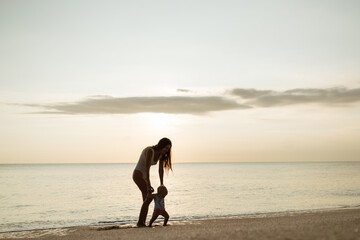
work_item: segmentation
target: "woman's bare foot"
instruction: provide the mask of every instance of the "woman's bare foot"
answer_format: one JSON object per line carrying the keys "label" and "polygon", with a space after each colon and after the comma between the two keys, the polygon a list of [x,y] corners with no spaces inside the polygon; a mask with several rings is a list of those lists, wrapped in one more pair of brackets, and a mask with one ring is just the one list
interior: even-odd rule
{"label": "woman's bare foot", "polygon": [[138,221],[137,226],[138,227],[145,227],[147,226],[143,223],[139,223]]}

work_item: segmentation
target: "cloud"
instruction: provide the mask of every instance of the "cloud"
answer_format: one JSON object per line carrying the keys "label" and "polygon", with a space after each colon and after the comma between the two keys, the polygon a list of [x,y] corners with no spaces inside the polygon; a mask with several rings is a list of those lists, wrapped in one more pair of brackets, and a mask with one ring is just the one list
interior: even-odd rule
{"label": "cloud", "polygon": [[45,109],[45,111],[37,112],[43,114],[130,114],[150,112],[155,113],[184,114],[204,114],[209,112],[218,111],[249,108],[249,106],[240,104],[233,100],[218,96],[198,97],[183,97],[179,96],[161,97],[137,97],[117,98],[109,96],[99,95],[89,97],[82,101],[66,103],[44,104],[16,104],[18,105],[41,108]]}
{"label": "cloud", "polygon": [[192,91],[188,89],[187,89],[177,89],[177,93],[178,92],[188,93]]}
{"label": "cloud", "polygon": [[[71,102],[65,102],[46,104],[24,104],[14,103],[10,105],[24,106],[43,109],[43,111],[34,112],[40,114],[125,114],[148,113],[188,114],[199,115],[217,111],[246,109],[260,107],[273,107],[300,104],[310,104],[314,103],[335,106],[344,105],[360,101],[360,88],[350,89],[342,87],[320,89],[314,88],[300,88],[283,91],[248,89],[238,88],[229,90],[225,93],[232,96],[232,99],[225,96],[179,96],[157,97],[132,97],[120,98],[104,95],[97,95],[91,96],[81,101]],[[178,90],[186,92],[186,89],[178,89]]]}
{"label": "cloud", "polygon": [[265,90],[247,89],[234,89],[230,91],[230,94],[234,95],[239,96],[245,99],[250,99],[257,98],[263,96],[270,95],[268,94],[274,93],[273,91],[269,90]]}
{"label": "cloud", "polygon": [[314,88],[304,88],[292,89],[284,91],[261,90],[251,89],[233,89],[228,92],[232,95],[239,97],[246,100],[244,104],[253,106],[264,107],[283,106],[288,105],[299,104],[316,103],[328,105],[334,105],[347,104],[356,102],[360,101],[360,88],[352,89],[348,89],[344,87],[337,87],[335,88],[318,89]]}

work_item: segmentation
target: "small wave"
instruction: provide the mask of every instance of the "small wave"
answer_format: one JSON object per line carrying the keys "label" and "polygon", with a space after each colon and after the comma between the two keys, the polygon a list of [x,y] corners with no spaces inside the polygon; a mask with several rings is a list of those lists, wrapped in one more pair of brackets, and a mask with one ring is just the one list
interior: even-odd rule
{"label": "small wave", "polygon": [[131,224],[130,224],[114,225],[101,227],[97,227],[96,230],[99,231],[109,230],[118,229],[136,228],[137,227],[135,223]]}
{"label": "small wave", "polygon": [[97,223],[102,224],[112,224],[121,223],[119,224],[124,223],[128,222],[125,220],[116,220],[114,221],[100,221]]}
{"label": "small wave", "polygon": [[19,205],[15,205],[14,208],[23,208],[35,206],[33,205],[21,204]]}
{"label": "small wave", "polygon": [[0,239],[19,238],[27,238],[25,239],[34,238],[38,238],[51,235],[60,236],[65,236],[69,233],[75,231],[75,230],[63,228],[58,228],[60,229],[48,229],[40,230],[20,231],[16,231],[10,232],[0,233]]}
{"label": "small wave", "polygon": [[348,192],[335,193],[334,195],[338,196],[342,196],[355,197],[359,197],[360,195],[360,191],[346,191]]}

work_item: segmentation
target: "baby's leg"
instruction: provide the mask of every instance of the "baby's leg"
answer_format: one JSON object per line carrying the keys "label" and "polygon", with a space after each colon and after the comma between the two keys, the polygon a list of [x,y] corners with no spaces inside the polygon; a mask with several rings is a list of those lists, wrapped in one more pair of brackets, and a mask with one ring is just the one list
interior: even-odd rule
{"label": "baby's leg", "polygon": [[162,217],[163,215],[165,219],[164,220],[164,226],[166,226],[169,218],[169,215],[165,210],[162,215]]}
{"label": "baby's leg", "polygon": [[159,212],[154,211],[151,219],[149,225],[149,227],[151,227],[153,222],[156,220],[159,215]]}

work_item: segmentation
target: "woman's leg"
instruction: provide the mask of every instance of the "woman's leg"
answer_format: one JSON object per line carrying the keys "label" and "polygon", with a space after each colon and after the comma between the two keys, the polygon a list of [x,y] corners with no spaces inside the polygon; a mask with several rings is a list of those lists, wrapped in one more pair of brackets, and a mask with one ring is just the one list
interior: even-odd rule
{"label": "woman's leg", "polygon": [[142,194],[143,201],[145,201],[147,194],[147,186],[142,174],[140,171],[134,170],[133,175],[133,179],[136,184],[140,190]]}
{"label": "woman's leg", "polygon": [[152,195],[148,195],[148,196],[143,203],[140,211],[139,218],[137,225],[137,226],[142,227],[142,226],[146,226],[146,218],[148,213],[148,209],[151,202],[153,200]]}
{"label": "woman's leg", "polygon": [[147,186],[145,180],[144,180],[141,172],[136,170],[134,170],[133,177],[133,179],[137,186],[138,186],[142,193],[143,203],[140,211],[139,218],[137,225],[138,226],[146,226],[145,224],[148,211],[148,209],[151,199],[149,199],[150,201],[145,201],[148,194],[147,190]]}

